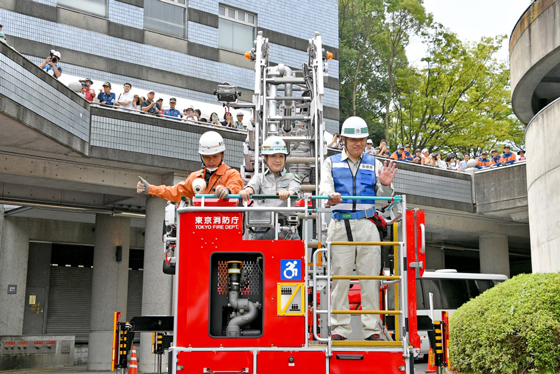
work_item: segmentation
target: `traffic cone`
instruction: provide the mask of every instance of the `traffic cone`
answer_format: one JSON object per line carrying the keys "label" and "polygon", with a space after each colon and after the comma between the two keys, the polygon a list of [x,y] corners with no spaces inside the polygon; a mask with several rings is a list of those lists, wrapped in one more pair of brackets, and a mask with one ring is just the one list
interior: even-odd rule
{"label": "traffic cone", "polygon": [[435,364],[435,355],[433,352],[431,346],[429,350],[428,366],[426,372],[425,370],[425,374],[433,373],[437,373],[437,368]]}
{"label": "traffic cone", "polygon": [[128,373],[129,374],[138,374],[138,369],[136,351],[135,346],[133,346]]}

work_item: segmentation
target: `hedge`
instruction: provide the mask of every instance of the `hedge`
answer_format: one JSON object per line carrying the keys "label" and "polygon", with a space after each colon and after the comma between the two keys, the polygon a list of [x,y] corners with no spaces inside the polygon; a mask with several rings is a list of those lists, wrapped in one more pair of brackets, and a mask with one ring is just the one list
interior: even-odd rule
{"label": "hedge", "polygon": [[544,274],[522,274],[498,285],[471,300],[458,309],[450,318],[450,359],[452,367],[459,373],[560,373],[560,273],[546,273]]}

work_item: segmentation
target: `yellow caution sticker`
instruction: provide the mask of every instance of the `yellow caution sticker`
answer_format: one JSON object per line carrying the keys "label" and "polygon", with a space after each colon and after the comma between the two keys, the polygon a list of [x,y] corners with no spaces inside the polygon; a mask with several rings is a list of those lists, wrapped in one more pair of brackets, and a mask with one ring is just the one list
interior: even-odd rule
{"label": "yellow caution sticker", "polygon": [[277,283],[277,316],[303,316],[305,311],[304,283]]}

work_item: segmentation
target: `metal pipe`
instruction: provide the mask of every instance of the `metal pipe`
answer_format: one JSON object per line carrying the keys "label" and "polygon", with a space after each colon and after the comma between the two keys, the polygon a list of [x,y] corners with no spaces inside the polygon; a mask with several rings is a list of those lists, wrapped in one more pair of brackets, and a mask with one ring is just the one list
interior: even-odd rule
{"label": "metal pipe", "polygon": [[286,164],[299,164],[310,163],[315,162],[315,157],[287,157],[285,161]]}
{"label": "metal pipe", "polygon": [[358,241],[354,242],[346,241],[338,241],[334,242],[331,242],[331,245],[348,245],[375,246],[392,246],[401,244],[401,242],[366,242]]}
{"label": "metal pipe", "polygon": [[363,275],[351,275],[347,276],[343,275],[333,275],[332,274],[331,279],[336,280],[355,280],[353,279],[360,280],[401,280],[401,277],[397,276],[385,276]]}
{"label": "metal pipe", "polygon": [[363,314],[382,315],[400,315],[401,311],[378,310],[333,310],[332,309],[331,314]]}
{"label": "metal pipe", "polygon": [[223,207],[213,206],[211,207],[188,207],[180,208],[176,211],[179,213],[188,212],[247,212],[251,211],[268,212],[272,211],[277,212],[294,212],[305,213],[306,209],[305,207],[289,207],[291,208],[283,207]]}

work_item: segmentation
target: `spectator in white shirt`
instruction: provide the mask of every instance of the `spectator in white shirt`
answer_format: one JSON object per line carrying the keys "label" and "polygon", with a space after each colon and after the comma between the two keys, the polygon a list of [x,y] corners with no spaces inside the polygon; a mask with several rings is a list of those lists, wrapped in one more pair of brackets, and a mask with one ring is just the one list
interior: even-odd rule
{"label": "spectator in white shirt", "polygon": [[115,104],[115,106],[119,107],[119,109],[127,110],[131,111],[135,109],[132,103],[134,99],[134,95],[130,92],[131,88],[132,87],[130,83],[125,83],[123,87],[124,91],[123,93],[119,94],[119,95]]}
{"label": "spectator in white shirt", "polygon": [[525,155],[525,151],[522,149],[518,151],[518,161],[525,161],[526,159]]}
{"label": "spectator in white shirt", "polygon": [[373,141],[370,139],[368,139],[367,142],[366,147],[364,151],[364,153],[371,155],[376,155],[377,152],[373,146]]}
{"label": "spectator in white shirt", "polygon": [[467,169],[468,165],[468,161],[470,160],[470,155],[465,153],[464,158],[459,164],[459,169],[460,171],[464,171]]}

